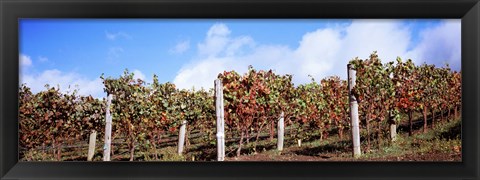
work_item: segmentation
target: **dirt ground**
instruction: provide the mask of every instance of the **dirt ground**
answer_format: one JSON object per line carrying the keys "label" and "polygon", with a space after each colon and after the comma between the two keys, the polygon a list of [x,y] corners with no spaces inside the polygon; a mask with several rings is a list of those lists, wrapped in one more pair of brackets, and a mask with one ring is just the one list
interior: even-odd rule
{"label": "dirt ground", "polygon": [[[404,146],[404,150],[399,150],[399,153],[381,153],[380,155],[367,157],[363,157],[356,159],[351,156],[351,147],[332,144],[314,147],[305,147],[291,146],[284,149],[281,154],[275,150],[265,151],[256,153],[244,154],[238,157],[227,157],[225,161],[389,161],[387,162],[396,161],[447,162],[461,162],[462,160],[461,145],[456,145],[448,144],[450,140],[459,138],[457,137],[461,132],[461,126],[459,123],[451,122],[448,128],[441,124],[436,130],[439,132],[429,132],[435,134],[432,136],[441,139],[435,142],[433,139],[417,139],[412,137],[408,137],[405,132],[402,133],[406,139],[402,146]],[[420,149],[430,145],[422,145],[422,147],[418,147],[419,145],[429,141],[433,143],[434,147],[427,151],[420,151]],[[420,127],[416,127],[414,134],[419,135],[424,134]],[[438,129],[446,129],[442,131]],[[441,148],[447,148],[447,150]]]}
{"label": "dirt ground", "polygon": [[442,161],[462,161],[461,153],[442,153],[422,154],[424,155],[418,154],[411,154],[395,157],[369,158],[371,159],[356,159],[343,157],[339,157],[335,154],[324,154],[316,156],[311,156],[290,154],[278,155],[267,154],[261,153],[262,154],[248,155],[243,155],[239,157],[231,157],[226,159],[226,161],[331,161],[391,161],[437,161],[435,162]]}
{"label": "dirt ground", "polygon": [[[237,145],[237,141],[233,139],[226,142],[226,156],[225,161],[318,161],[372,161],[389,162],[394,161],[447,162],[462,162],[461,145],[461,120],[460,118],[450,122],[436,123],[436,128],[429,128],[428,133],[423,133],[423,122],[414,123],[413,130],[414,128],[413,136],[409,136],[406,128],[409,124],[403,124],[399,125],[398,139],[393,143],[387,140],[381,145],[375,146],[373,141],[371,149],[367,150],[365,140],[362,140],[362,156],[359,158],[352,158],[351,140],[347,137],[341,139],[334,134],[322,140],[318,134],[314,134],[310,137],[303,140],[301,147],[297,146],[295,139],[285,139],[284,148],[282,152],[276,151],[276,140],[269,140],[268,134],[262,135],[259,142],[254,147],[253,142],[245,144],[241,152],[241,156],[236,157]],[[166,138],[164,143],[158,147],[158,155],[160,161],[216,161],[217,150],[216,143],[202,144],[203,137],[192,135],[190,141],[192,144],[187,146],[184,155],[178,155],[176,147],[176,137]],[[129,161],[129,156],[127,146],[118,146],[113,150],[116,150],[112,157],[116,161]],[[81,153],[69,156],[62,160],[67,161],[86,161],[86,153],[82,150]],[[57,160],[49,154],[44,154],[34,151],[34,154],[28,155],[46,161]],[[135,161],[155,161],[154,157],[145,158],[141,151],[136,151]],[[103,151],[99,149],[94,157],[94,161],[101,161]],[[65,155],[70,152],[64,152]]]}

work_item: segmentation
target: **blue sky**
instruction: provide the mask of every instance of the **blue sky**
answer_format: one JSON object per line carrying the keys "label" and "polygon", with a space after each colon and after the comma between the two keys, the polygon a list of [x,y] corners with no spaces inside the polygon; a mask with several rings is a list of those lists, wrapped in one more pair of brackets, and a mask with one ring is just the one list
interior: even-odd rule
{"label": "blue sky", "polygon": [[180,88],[211,88],[216,75],[224,70],[235,70],[243,74],[250,64],[259,69],[272,69],[281,74],[294,74],[294,84],[309,82],[308,74],[318,79],[328,76],[335,75],[346,78],[346,63],[354,57],[367,58],[370,53],[376,50],[383,61],[393,61],[398,56],[404,59],[410,58],[419,64],[424,62],[441,66],[448,62],[455,70],[460,70],[460,20],[321,20],[317,19],[303,20],[228,20],[222,19],[200,20],[157,20],[119,19],[115,20],[83,19],[21,19],[20,24],[20,80],[36,92],[43,90],[45,84],[59,85],[65,93],[68,86],[78,85],[79,93],[101,98],[105,96],[99,76],[103,73],[107,76],[118,77],[126,67],[135,73],[136,77],[151,82],[153,74],[158,74],[160,82],[173,82]]}

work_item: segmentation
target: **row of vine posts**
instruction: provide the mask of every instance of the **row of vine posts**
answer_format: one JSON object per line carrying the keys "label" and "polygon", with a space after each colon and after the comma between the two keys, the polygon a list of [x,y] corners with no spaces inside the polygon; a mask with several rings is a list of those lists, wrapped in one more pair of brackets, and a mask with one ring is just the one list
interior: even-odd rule
{"label": "row of vine posts", "polygon": [[[106,79],[102,76],[107,94],[106,103],[95,100],[90,96],[76,99],[75,93],[71,95],[60,95],[56,89],[47,87],[48,91],[33,95],[27,87],[23,86],[20,92],[21,99],[20,118],[27,120],[21,122],[21,127],[31,126],[22,130],[21,142],[30,147],[53,144],[54,154],[60,157],[61,150],[55,151],[66,138],[80,134],[83,138],[85,129],[89,131],[89,139],[87,160],[91,161],[94,154],[96,137],[104,135],[103,160],[109,162],[112,151],[112,140],[119,134],[125,134],[132,161],[136,144],[140,140],[149,143],[149,148],[156,150],[160,132],[168,131],[173,132],[178,128],[177,154],[182,154],[188,141],[189,129],[200,116],[207,121],[198,121],[197,125],[205,126],[208,130],[215,126],[210,120],[216,117],[217,161],[225,161],[225,126],[236,129],[240,136],[237,157],[240,153],[245,136],[247,141],[255,128],[257,139],[264,127],[270,128],[270,140],[277,129],[277,150],[282,151],[286,125],[294,115],[300,126],[298,132],[291,135],[297,139],[300,147],[303,133],[302,124],[307,123],[320,131],[320,139],[327,134],[326,131],[333,122],[337,129],[338,136],[342,139],[344,127],[349,126],[352,134],[352,151],[353,157],[361,156],[360,139],[360,115],[365,120],[366,140],[370,148],[370,122],[374,122],[373,126],[377,126],[377,134],[380,135],[380,123],[387,115],[391,141],[395,140],[397,124],[394,119],[401,113],[407,114],[409,122],[409,134],[412,135],[412,112],[421,110],[424,120],[423,132],[427,131],[427,111],[431,112],[433,119],[438,108],[443,121],[444,110],[454,110],[455,117],[461,102],[459,98],[461,85],[460,73],[449,73],[450,69],[442,69],[429,65],[415,66],[411,60],[403,62],[399,58],[394,69],[392,61],[383,65],[374,52],[368,60],[353,59],[347,66],[347,82],[334,77],[321,80],[321,84],[317,84],[312,77],[312,83],[293,88],[290,75],[283,76],[275,75],[272,70],[256,72],[251,66],[244,79],[234,71],[221,73],[214,83],[214,92],[209,95],[206,91],[199,95],[200,110],[193,112],[191,99],[198,95],[182,90],[178,92],[172,83],[159,84],[156,75],[151,89],[143,87],[143,81],[133,79],[133,74],[126,73],[118,79]],[[33,122],[35,118],[55,125],[43,133],[28,133],[28,129],[39,129],[42,122]],[[112,119],[118,119],[116,127],[112,133]],[[44,142],[38,142],[34,139],[49,139]],[[417,87],[412,86],[418,81],[422,84]],[[168,97],[178,94],[173,101]],[[79,130],[72,129],[74,125],[78,125]],[[202,107],[212,103],[213,107]],[[373,87],[372,83],[384,88]],[[443,83],[442,79],[449,79]],[[363,113],[359,115],[359,108]],[[70,128],[63,130],[63,126]],[[103,129],[98,127],[104,125]]]}
{"label": "row of vine posts", "polygon": [[[359,121],[358,104],[356,94],[352,90],[354,89],[356,82],[356,72],[352,64],[347,64],[348,93],[351,124],[352,142],[352,151],[353,157],[358,157],[361,155]],[[225,134],[224,129],[225,119],[224,121],[223,85],[221,79],[214,80],[215,92],[215,101],[216,105],[215,107],[216,113],[217,131],[216,135],[217,139],[217,161],[224,161],[225,157]],[[111,137],[109,137],[111,132],[111,117],[109,114],[109,106],[111,98],[109,94],[107,104],[107,121],[105,131],[105,146],[104,150],[105,155],[104,160],[107,161],[109,160],[110,145]],[[284,128],[284,112],[282,111],[277,122],[277,150],[283,150]],[[178,146],[178,154],[182,154],[185,140],[185,133],[186,121],[182,121],[179,133]],[[413,109],[407,109],[414,106],[404,106],[408,108],[403,111],[407,114],[410,124],[410,129],[409,133],[411,136],[412,122],[412,115]],[[392,141],[395,141],[396,131],[396,124],[391,122],[389,130]],[[370,143],[370,134],[368,126],[368,114],[367,117],[367,139],[369,145]],[[409,71],[405,71],[403,77],[407,79]],[[426,121],[426,108],[422,108],[424,109],[423,113],[425,121]],[[240,151],[242,141],[240,142],[238,151]],[[410,65],[407,60],[405,67]],[[412,78],[410,78],[404,81],[412,81]],[[424,124],[424,132],[426,129],[426,122]],[[242,140],[243,138],[244,132],[242,132]]]}

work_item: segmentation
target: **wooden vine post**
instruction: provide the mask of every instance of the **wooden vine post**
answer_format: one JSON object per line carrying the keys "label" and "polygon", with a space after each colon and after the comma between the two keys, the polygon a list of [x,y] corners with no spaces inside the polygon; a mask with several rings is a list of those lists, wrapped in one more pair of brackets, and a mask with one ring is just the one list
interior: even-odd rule
{"label": "wooden vine post", "polygon": [[220,161],[224,161],[225,155],[225,150],[224,129],[224,113],[223,92],[223,87],[222,83],[220,79],[216,79],[214,85],[215,83],[215,94],[216,102],[215,100],[216,108],[215,106],[217,121],[216,120],[217,130],[217,135],[216,133],[217,139],[217,160]]}
{"label": "wooden vine post", "polygon": [[187,121],[183,120],[179,131],[178,148],[178,153],[180,156],[183,152],[185,142],[186,126]]}
{"label": "wooden vine post", "polygon": [[396,141],[396,134],[397,136],[396,129],[396,124],[391,124],[390,127],[390,137],[392,142]]}
{"label": "wooden vine post", "polygon": [[97,134],[95,130],[94,130],[90,133],[89,140],[89,145],[88,150],[87,161],[92,161],[94,154],[95,150],[96,138]]}
{"label": "wooden vine post", "polygon": [[280,119],[279,117],[277,128],[278,128],[277,131],[277,150],[281,151],[283,150],[284,132],[284,112],[281,112]]}
{"label": "wooden vine post", "polygon": [[396,132],[397,127],[395,122],[394,119],[394,118],[390,112],[389,114],[390,130],[390,136],[391,142],[392,142],[396,141],[397,131]]}
{"label": "wooden vine post", "polygon": [[110,112],[111,101],[113,97],[112,93],[111,95],[110,93],[107,98],[106,114],[105,133],[105,141],[103,151],[104,149],[104,154],[103,161],[110,161],[111,140],[112,122],[112,118]]}
{"label": "wooden vine post", "polygon": [[353,69],[351,64],[347,64],[348,74],[348,91],[349,97],[350,111],[350,115],[352,127],[352,131],[353,151],[353,155],[354,157],[358,157],[361,155],[360,146],[359,124],[358,105],[357,98],[353,95],[352,90],[355,85],[356,78],[356,74],[354,70]]}

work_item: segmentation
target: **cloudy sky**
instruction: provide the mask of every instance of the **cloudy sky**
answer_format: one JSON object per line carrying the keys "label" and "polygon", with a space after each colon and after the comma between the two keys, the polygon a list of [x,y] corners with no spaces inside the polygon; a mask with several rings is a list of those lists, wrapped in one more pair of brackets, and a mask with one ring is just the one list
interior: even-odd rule
{"label": "cloudy sky", "polygon": [[308,74],[319,80],[324,77],[334,75],[346,78],[346,63],[355,57],[366,58],[376,50],[383,62],[395,60],[397,56],[406,59],[410,58],[417,64],[425,63],[443,67],[447,62],[455,70],[460,70],[461,56],[461,39],[460,20],[289,20],[143,20],[115,20],[21,19],[20,24],[20,81],[30,87],[34,93],[43,90],[45,84],[59,86],[64,93],[69,86],[78,88],[80,94],[101,98],[105,96],[102,83],[99,77],[104,72],[106,76],[119,77],[127,67],[137,77],[151,83],[153,74],[158,74],[160,82],[173,82],[180,88],[213,88],[213,81],[220,72],[232,70],[242,73],[246,73],[248,65],[252,65],[257,69],[271,69],[280,74],[293,74],[293,80],[296,85],[311,81]]}

